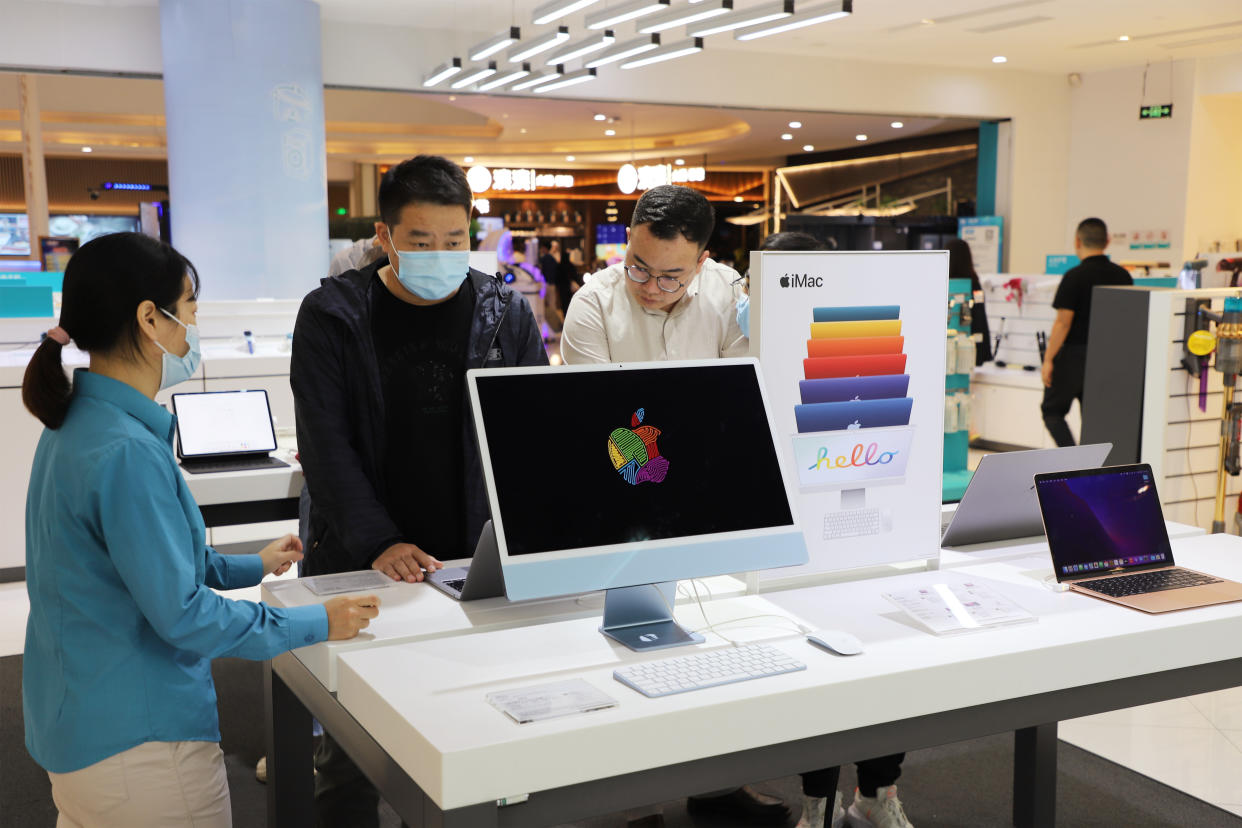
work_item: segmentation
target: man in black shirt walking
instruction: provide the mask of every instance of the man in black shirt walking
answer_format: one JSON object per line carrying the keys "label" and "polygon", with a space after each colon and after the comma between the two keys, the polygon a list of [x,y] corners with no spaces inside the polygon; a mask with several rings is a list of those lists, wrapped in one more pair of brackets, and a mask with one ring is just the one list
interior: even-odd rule
{"label": "man in black shirt walking", "polygon": [[[469,557],[489,512],[478,448],[467,411],[465,373],[469,368],[548,364],[539,329],[526,299],[493,276],[468,268],[471,191],[462,168],[442,157],[420,156],[393,167],[380,185],[377,236],[385,254],[371,264],[323,280],[303,301],[295,327],[290,379],[294,397],[301,462],[311,501],[304,575],[374,568],[397,580],[419,581],[443,559]],[[316,823],[328,826],[377,826],[378,793],[327,732],[316,755]]]}
{"label": "man in black shirt walking", "polygon": [[1108,230],[1104,222],[1097,218],[1087,218],[1078,225],[1075,240],[1075,251],[1081,263],[1064,274],[1053,301],[1057,315],[1050,334],[1042,367],[1042,378],[1046,387],[1041,407],[1045,425],[1059,447],[1075,445],[1075,440],[1064,418],[1076,398],[1082,406],[1087,343],[1093,289],[1099,285],[1132,285],[1133,281],[1128,271],[1108,260],[1104,253],[1109,240]]}

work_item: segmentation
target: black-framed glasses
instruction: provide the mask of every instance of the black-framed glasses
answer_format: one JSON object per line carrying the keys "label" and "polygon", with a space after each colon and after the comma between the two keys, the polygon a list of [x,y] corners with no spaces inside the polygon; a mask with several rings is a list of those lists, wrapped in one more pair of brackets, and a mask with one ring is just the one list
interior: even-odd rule
{"label": "black-framed glasses", "polygon": [[[625,270],[628,278],[632,281],[639,284],[645,284],[654,276],[649,270],[637,265],[625,265]],[[673,293],[685,286],[682,282],[671,276],[662,275],[656,278],[657,287],[664,292]]]}

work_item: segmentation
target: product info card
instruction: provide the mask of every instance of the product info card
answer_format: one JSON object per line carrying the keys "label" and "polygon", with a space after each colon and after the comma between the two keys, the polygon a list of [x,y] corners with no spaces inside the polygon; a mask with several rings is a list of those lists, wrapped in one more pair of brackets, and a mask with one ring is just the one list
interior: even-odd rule
{"label": "product info card", "polygon": [[777,432],[799,500],[799,513],[810,556],[808,565],[760,572],[765,580],[938,556],[942,475],[948,253],[943,251],[903,252],[755,252],[751,259],[751,346],[761,363]]}

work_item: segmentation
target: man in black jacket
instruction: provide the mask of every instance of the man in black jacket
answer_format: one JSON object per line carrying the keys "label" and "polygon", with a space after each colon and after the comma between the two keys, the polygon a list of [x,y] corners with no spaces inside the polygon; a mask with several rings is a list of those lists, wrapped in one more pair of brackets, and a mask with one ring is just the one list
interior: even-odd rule
{"label": "man in black jacket", "polygon": [[[418,581],[444,559],[469,557],[489,512],[466,392],[465,373],[469,368],[548,364],[538,327],[526,299],[493,277],[468,268],[471,192],[462,168],[442,157],[419,156],[394,167],[380,184],[377,235],[386,255],[366,267],[323,280],[303,301],[296,321],[290,378],[295,404],[300,457],[311,501],[304,575],[374,568],[397,580]],[[316,812],[320,825],[377,825],[377,792],[327,733],[316,756]]]}

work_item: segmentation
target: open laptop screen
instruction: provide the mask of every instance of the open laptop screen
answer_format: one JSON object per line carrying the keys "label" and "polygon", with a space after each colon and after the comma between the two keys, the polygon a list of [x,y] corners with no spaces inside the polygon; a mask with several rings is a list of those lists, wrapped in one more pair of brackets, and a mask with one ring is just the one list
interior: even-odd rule
{"label": "open laptop screen", "polygon": [[266,391],[262,390],[229,391],[173,394],[172,399],[177,421],[179,452],[182,458],[192,458],[231,454],[263,453],[276,450],[276,440]]}
{"label": "open laptop screen", "polygon": [[1149,466],[1141,464],[1079,471],[1036,475],[1036,486],[1057,580],[1078,578],[1109,571],[1172,565],[1173,558],[1153,476]]}
{"label": "open laptop screen", "polygon": [[509,556],[792,525],[793,519],[755,366],[712,362],[690,366],[587,370],[563,369],[542,373],[477,376],[477,395]]}

